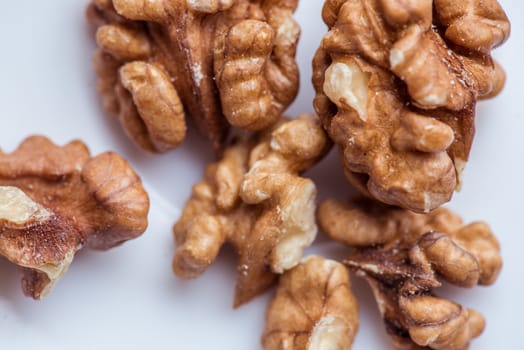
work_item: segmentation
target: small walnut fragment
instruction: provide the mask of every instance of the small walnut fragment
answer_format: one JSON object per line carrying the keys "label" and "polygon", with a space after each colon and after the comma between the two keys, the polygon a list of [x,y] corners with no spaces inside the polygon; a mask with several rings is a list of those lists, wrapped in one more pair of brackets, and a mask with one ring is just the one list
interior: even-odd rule
{"label": "small walnut fragment", "polygon": [[28,138],[11,154],[0,153],[0,254],[13,263],[23,268],[24,276],[22,282],[24,293],[36,299],[44,297],[67,270],[77,252],[85,245],[91,248],[105,250],[137,237],[146,229],[149,200],[139,178],[126,161],[116,154],[107,152],[92,158],[83,142],[75,141],[63,147],[56,146],[45,137],[34,136]]}
{"label": "small walnut fragment", "polygon": [[311,167],[326,153],[329,145],[325,134],[313,117],[303,116],[295,120],[283,122],[274,129],[236,142],[225,150],[223,159],[208,166],[204,180],[194,186],[192,196],[186,204],[181,217],[173,228],[177,247],[172,266],[177,275],[184,278],[193,278],[202,274],[215,259],[222,245],[227,242],[231,243],[239,254],[236,291],[234,305],[238,306],[260,293],[275,281],[276,275],[292,268],[299,263],[304,249],[313,242],[317,231],[314,214],[315,208],[316,187],[311,180],[302,178],[299,174]]}
{"label": "small walnut fragment", "polygon": [[476,285],[488,285],[494,283],[502,267],[499,243],[487,225],[479,221],[465,226],[459,217],[447,209],[439,208],[429,214],[416,214],[403,209],[389,207],[364,200],[359,200],[346,204],[329,199],[319,205],[318,216],[320,226],[331,238],[356,248],[355,252],[343,262],[368,281],[376,299],[387,330],[392,339],[396,349],[444,349],[453,350],[466,349],[470,341],[482,334],[485,324],[484,318],[476,311],[434,295],[433,290],[441,286],[441,279],[461,287],[472,287]]}
{"label": "small walnut fragment", "polygon": [[276,123],[282,112],[295,98],[298,88],[298,69],[294,58],[300,30],[292,15],[296,8],[298,0],[278,0],[274,1],[234,0],[149,1],[143,0],[92,0],[87,10],[88,21],[97,28],[96,39],[99,47],[94,58],[98,81],[98,86],[106,111],[117,116],[131,138],[146,150],[161,152],[174,148],[184,140],[186,129],[185,114],[191,116],[202,133],[209,138],[216,152],[221,151],[230,125],[247,130],[262,130]]}
{"label": "small walnut fragment", "polygon": [[320,350],[324,349],[337,350],[350,350],[359,325],[358,314],[358,304],[352,292],[349,274],[345,266],[337,262],[319,257],[313,256],[305,259],[296,267],[284,273],[280,278],[276,295],[269,305],[266,315],[266,328],[262,337],[263,349],[270,350],[278,350],[282,349],[293,350]]}
{"label": "small walnut fragment", "polygon": [[445,0],[326,0],[323,10],[323,18],[330,30],[324,38],[313,62],[313,82],[316,90],[315,107],[327,132],[340,149],[347,177],[362,193],[385,203],[399,206],[418,212],[428,212],[449,201],[454,191],[460,184],[460,177],[469,155],[474,133],[474,115],[477,100],[494,96],[502,89],[505,79],[504,70],[490,57],[490,51],[504,42],[509,35],[510,25],[504,12],[496,0],[468,0],[460,2]]}

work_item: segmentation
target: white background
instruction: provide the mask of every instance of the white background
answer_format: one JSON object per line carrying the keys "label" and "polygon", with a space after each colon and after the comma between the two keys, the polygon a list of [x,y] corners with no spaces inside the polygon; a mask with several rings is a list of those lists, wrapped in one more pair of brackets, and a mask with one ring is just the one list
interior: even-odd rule
{"label": "white background", "polygon": [[[24,137],[36,133],[45,134],[61,145],[77,137],[87,142],[94,155],[108,149],[116,150],[132,162],[142,177],[151,197],[150,225],[144,236],[107,253],[84,251],[78,254],[68,272],[44,301],[36,302],[21,295],[19,270],[4,259],[0,259],[0,349],[132,349],[260,349],[259,338],[264,326],[264,311],[272,291],[235,311],[231,308],[234,284],[235,258],[231,250],[226,249],[212,268],[197,281],[178,280],[171,271],[171,260],[174,248],[170,228],[176,219],[193,183],[199,180],[206,162],[211,160],[210,151],[199,136],[192,133],[181,148],[167,155],[155,156],[144,153],[130,144],[115,121],[105,116],[100,108],[91,61],[94,43],[84,18],[85,0],[56,0],[38,1],[4,1],[0,15],[0,148],[11,152]],[[508,72],[507,86],[498,98],[478,105],[477,134],[466,170],[462,193],[455,195],[450,207],[457,210],[468,221],[481,219],[488,221],[502,243],[504,267],[496,285],[488,288],[479,287],[469,290],[447,287],[440,293],[481,311],[487,319],[487,327],[483,335],[473,343],[472,349],[524,349],[521,326],[524,309],[524,283],[522,278],[524,243],[522,224],[524,121],[522,115],[523,94],[524,2],[501,0],[512,22],[512,36],[507,44],[494,53]],[[302,0],[296,16],[303,29],[299,51],[302,79],[300,96],[289,111],[290,116],[310,111],[313,94],[310,82],[312,55],[326,29],[320,18],[322,0]],[[386,349],[390,347],[368,287],[361,280],[353,279],[360,306],[361,327],[353,349]],[[343,199],[351,192],[342,175],[337,157],[333,153],[309,174],[318,182],[320,197],[336,196]],[[344,249],[321,237],[313,251],[335,258],[344,257]]]}

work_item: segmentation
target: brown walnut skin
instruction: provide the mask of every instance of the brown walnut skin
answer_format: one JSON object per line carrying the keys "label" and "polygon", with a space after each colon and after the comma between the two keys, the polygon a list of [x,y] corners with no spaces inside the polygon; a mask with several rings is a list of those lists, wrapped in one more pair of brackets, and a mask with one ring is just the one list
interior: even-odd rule
{"label": "brown walnut skin", "polygon": [[221,160],[208,166],[204,179],[193,187],[192,196],[187,202],[180,218],[173,228],[176,245],[173,269],[177,275],[183,278],[195,278],[202,274],[213,262],[224,244],[230,242],[239,255],[234,305],[236,307],[248,301],[265,290],[275,282],[277,275],[292,268],[299,263],[303,250],[313,242],[317,231],[314,214],[315,210],[316,187],[312,181],[299,176],[324,156],[330,146],[327,137],[314,117],[302,116],[295,120],[282,122],[270,130],[253,135],[250,139],[241,139],[226,149]]}
{"label": "brown walnut skin", "polygon": [[329,28],[313,61],[313,82],[316,92],[314,105],[325,129],[339,147],[347,179],[364,194],[385,203],[399,206],[418,212],[428,212],[449,201],[453,193],[460,185],[460,177],[468,158],[474,134],[474,115],[477,100],[495,96],[503,88],[505,77],[503,70],[490,56],[490,51],[504,42],[509,35],[510,25],[504,12],[496,0],[468,0],[460,3],[446,0],[326,0],[322,15]]}
{"label": "brown walnut skin", "polygon": [[323,349],[338,350],[350,350],[359,326],[357,301],[352,291],[348,272],[344,265],[334,261],[314,256],[303,259],[299,265],[283,274],[280,278],[276,294],[268,307],[266,315],[266,328],[262,337],[262,343],[265,350],[278,350],[282,349],[297,350],[319,350]]}
{"label": "brown walnut skin", "polygon": [[105,108],[110,114],[117,115],[128,135],[140,146],[150,151],[163,152],[176,147],[184,140],[186,129],[185,115],[191,116],[199,130],[209,138],[217,155],[222,151],[230,125],[247,130],[262,130],[276,123],[282,112],[294,99],[297,93],[299,80],[295,54],[300,30],[292,15],[296,8],[298,0],[222,0],[161,1],[129,0],[92,0],[86,12],[90,23],[97,28],[96,39],[99,47],[94,58],[99,90]]}
{"label": "brown walnut skin", "polygon": [[396,349],[444,349],[455,350],[466,349],[471,340],[482,333],[485,323],[484,318],[478,312],[434,295],[433,290],[441,286],[441,280],[463,287],[494,284],[502,266],[499,243],[486,223],[480,222],[464,225],[459,217],[447,209],[439,208],[428,214],[417,214],[404,209],[389,207],[363,198],[347,203],[328,200],[320,204],[317,213],[320,227],[330,238],[356,248],[355,252],[343,262],[359,275],[365,278],[371,286],[388,332]]}
{"label": "brown walnut skin", "polygon": [[[0,199],[4,205],[16,198],[25,196],[41,209],[37,212],[46,213],[30,217],[24,222],[14,223],[8,220],[0,218],[0,253],[12,262],[24,267],[23,290],[29,296],[39,300],[48,291],[54,282],[42,271],[49,267],[61,270],[58,279],[70,263],[76,252],[84,246],[95,249],[106,250],[121,244],[142,234],[146,230],[149,200],[138,176],[124,159],[112,152],[103,153],[95,157],[91,157],[86,146],[81,141],[74,141],[63,147],[57,146],[43,136],[33,136],[26,139],[13,153],[7,154],[0,152],[0,188],[6,189],[15,188],[24,196],[5,196]],[[17,192],[9,191],[2,193],[12,194]],[[13,208],[20,207],[14,202]]]}

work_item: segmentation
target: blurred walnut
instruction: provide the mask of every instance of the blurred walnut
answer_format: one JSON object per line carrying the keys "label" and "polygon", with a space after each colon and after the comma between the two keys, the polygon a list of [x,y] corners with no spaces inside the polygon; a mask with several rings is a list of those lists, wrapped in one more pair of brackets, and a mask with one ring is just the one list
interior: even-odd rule
{"label": "blurred walnut", "polygon": [[235,306],[242,304],[261,292],[273,283],[276,277],[275,273],[282,273],[298,264],[304,248],[310,245],[316,236],[317,228],[314,219],[316,188],[311,180],[300,177],[300,173],[308,169],[323,156],[327,149],[327,138],[322,129],[312,117],[304,116],[294,120],[281,123],[274,130],[263,133],[248,140],[240,140],[225,150],[223,160],[208,166],[204,180],[194,186],[192,196],[186,204],[181,217],[173,228],[177,246],[172,268],[182,278],[193,278],[199,276],[215,259],[222,245],[227,242],[231,243],[239,254]]}
{"label": "blurred walnut", "polygon": [[98,77],[98,87],[106,109],[112,114],[117,115],[130,137],[145,149],[162,152],[175,147],[184,140],[186,128],[185,113],[194,119],[199,129],[211,140],[215,151],[221,151],[230,124],[236,127],[249,130],[261,130],[276,123],[281,113],[294,100],[298,87],[298,70],[294,58],[300,30],[292,15],[299,0],[194,0],[190,1],[92,0],[87,12],[88,20],[97,27],[96,37],[99,48],[95,55],[95,64]]}
{"label": "blurred walnut", "polygon": [[275,297],[269,305],[266,316],[266,329],[262,338],[264,349],[312,350],[328,349],[333,350],[350,350],[359,325],[357,302],[351,290],[351,285],[348,272],[344,265],[331,260],[313,256],[305,259],[297,266],[280,277],[278,289]]}
{"label": "blurred walnut", "polygon": [[441,286],[440,278],[461,287],[471,287],[478,284],[485,285],[494,283],[502,266],[499,243],[485,222],[477,222],[464,226],[458,216],[443,207],[428,214],[416,214],[406,210],[389,207],[363,200],[355,201],[349,204],[343,204],[329,199],[319,206],[318,217],[320,226],[332,239],[356,247],[356,252],[345,260],[345,264],[367,280],[371,286],[383,317],[387,330],[393,341],[396,349],[418,349],[422,348],[455,350],[467,348],[470,341],[482,333],[485,323],[483,317],[475,311],[434,295],[432,290]]}
{"label": "blurred walnut", "polygon": [[25,294],[38,300],[44,297],[68,268],[76,252],[85,245],[95,249],[108,249],[140,235],[146,229],[149,200],[139,178],[126,161],[113,153],[107,152],[91,158],[85,145],[77,140],[63,147],[55,146],[46,137],[34,136],[25,140],[16,151],[10,154],[0,153],[0,254],[24,269],[23,288]]}
{"label": "blurred walnut", "polygon": [[330,30],[323,40],[314,60],[315,107],[327,132],[340,148],[347,178],[363,193],[385,203],[401,206],[419,212],[427,212],[448,201],[460,182],[460,176],[468,158],[474,134],[474,114],[477,99],[492,97],[503,88],[505,77],[503,70],[490,56],[490,50],[503,43],[509,35],[510,26],[504,11],[495,0],[468,0],[460,2],[445,0],[326,0],[323,10],[323,18]]}

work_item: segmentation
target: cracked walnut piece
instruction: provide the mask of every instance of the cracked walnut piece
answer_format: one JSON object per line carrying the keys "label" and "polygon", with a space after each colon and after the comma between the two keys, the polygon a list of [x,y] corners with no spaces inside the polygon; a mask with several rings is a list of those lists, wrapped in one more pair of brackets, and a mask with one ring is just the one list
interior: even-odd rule
{"label": "cracked walnut piece", "polygon": [[185,1],[107,0],[92,0],[87,11],[88,20],[97,27],[96,38],[99,48],[94,57],[99,89],[106,111],[118,116],[129,136],[142,147],[151,151],[163,152],[176,147],[184,140],[186,129],[185,114],[190,115],[202,133],[210,139],[217,154],[222,151],[230,124],[245,130],[262,130],[275,124],[283,111],[295,98],[298,88],[298,71],[295,56],[300,30],[292,15],[297,6],[297,0],[189,0]]}
{"label": "cracked walnut piece", "polygon": [[440,208],[428,214],[418,214],[405,210],[374,203],[366,199],[344,204],[331,200],[321,203],[318,210],[319,225],[331,238],[357,248],[355,252],[343,262],[367,280],[372,289],[388,332],[392,339],[396,349],[442,349],[453,350],[466,349],[470,341],[481,334],[485,325],[484,318],[476,311],[434,295],[433,290],[441,286],[441,279],[461,287],[472,287],[476,285],[489,285],[494,283],[502,267],[499,243],[487,225],[482,222],[476,222],[463,226],[461,218],[445,208]]}
{"label": "cracked walnut piece", "polygon": [[63,147],[56,146],[45,137],[34,136],[28,138],[11,154],[0,153],[0,254],[23,269],[22,287],[25,294],[35,299],[43,298],[68,269],[76,252],[86,245],[91,248],[106,250],[141,235],[146,230],[149,200],[139,178],[126,161],[116,154],[107,152],[92,158],[83,142],[74,141]]}
{"label": "cracked walnut piece", "polygon": [[269,305],[266,315],[266,328],[262,338],[264,349],[269,350],[291,349],[296,350],[320,350],[324,349],[337,350],[346,350],[350,349],[359,326],[357,301],[352,292],[349,274],[345,266],[337,262],[319,257],[313,256],[304,259],[298,266],[284,273],[280,278],[276,295]]}
{"label": "cracked walnut piece", "polygon": [[239,256],[234,307],[250,300],[275,282],[276,275],[294,267],[300,260],[304,249],[312,243],[317,233],[314,214],[315,208],[316,187],[311,180],[303,178],[298,175],[312,166],[326,153],[329,146],[327,137],[315,119],[309,116],[302,116],[295,120],[282,122],[276,128],[237,142],[226,149],[222,160],[208,166],[204,179],[193,187],[192,195],[186,204],[181,217],[174,227],[174,234],[177,246],[172,268],[181,278],[195,278],[205,271],[215,259],[222,245],[227,242],[233,245]]}
{"label": "cracked walnut piece", "polygon": [[428,212],[448,201],[460,183],[460,177],[468,157],[474,134],[474,115],[477,100],[494,96],[503,88],[505,77],[503,70],[490,56],[490,51],[504,42],[509,35],[510,25],[504,12],[496,0],[467,0],[459,2],[447,0],[326,0],[323,10],[323,18],[330,30],[324,38],[313,62],[313,81],[316,91],[315,108],[327,132],[340,149],[347,178],[364,194],[385,203],[399,206],[418,212]]}

